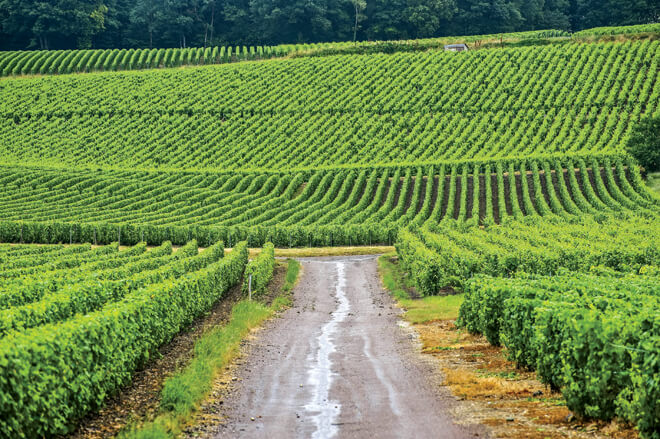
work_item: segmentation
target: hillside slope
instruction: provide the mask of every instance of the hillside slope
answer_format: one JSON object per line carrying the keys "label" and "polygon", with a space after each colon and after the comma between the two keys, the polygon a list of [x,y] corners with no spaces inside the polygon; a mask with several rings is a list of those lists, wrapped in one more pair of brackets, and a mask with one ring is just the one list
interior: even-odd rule
{"label": "hillside slope", "polygon": [[146,169],[232,170],[295,169],[349,165],[424,164],[459,160],[563,154],[620,152],[631,127],[642,115],[659,113],[660,89],[657,84],[660,42],[569,44],[534,47],[479,50],[467,53],[432,52],[320,57],[157,71],[108,73],[0,80],[0,160],[6,164]]}

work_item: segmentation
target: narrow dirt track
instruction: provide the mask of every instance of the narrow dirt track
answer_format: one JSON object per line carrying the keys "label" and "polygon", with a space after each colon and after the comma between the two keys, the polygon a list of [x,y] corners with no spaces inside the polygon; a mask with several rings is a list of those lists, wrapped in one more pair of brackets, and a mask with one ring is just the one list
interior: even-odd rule
{"label": "narrow dirt track", "polygon": [[376,256],[302,259],[303,275],[294,291],[294,306],[277,319],[271,321],[250,345],[245,362],[237,371],[239,379],[224,403],[227,419],[217,433],[217,437],[322,438],[461,438],[486,437],[484,430],[455,424],[448,413],[454,400],[440,389],[432,365],[425,363],[417,352],[410,331],[399,324],[398,310],[381,286],[377,271]]}

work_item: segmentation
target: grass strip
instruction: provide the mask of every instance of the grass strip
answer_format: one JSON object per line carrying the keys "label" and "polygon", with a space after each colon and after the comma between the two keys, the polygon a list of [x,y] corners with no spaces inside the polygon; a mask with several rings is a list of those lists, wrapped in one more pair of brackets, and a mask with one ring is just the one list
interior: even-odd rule
{"label": "grass strip", "polygon": [[378,260],[379,272],[384,286],[389,293],[393,296],[401,307],[405,309],[404,319],[409,322],[414,324],[427,322],[435,320],[450,320],[458,318],[458,313],[464,298],[464,294],[441,296],[429,296],[418,299],[412,299],[408,292],[414,288],[406,281],[408,280],[398,264],[394,263],[391,259],[396,255],[393,253],[382,255]]}
{"label": "grass strip", "polygon": [[[322,247],[316,248],[312,247],[306,248],[275,248],[275,257],[280,258],[324,257],[331,256],[350,256],[367,255],[389,253],[394,251],[394,246],[354,246],[352,247]],[[262,248],[250,248],[250,258],[253,259],[261,252]],[[226,249],[227,253],[232,249]]]}

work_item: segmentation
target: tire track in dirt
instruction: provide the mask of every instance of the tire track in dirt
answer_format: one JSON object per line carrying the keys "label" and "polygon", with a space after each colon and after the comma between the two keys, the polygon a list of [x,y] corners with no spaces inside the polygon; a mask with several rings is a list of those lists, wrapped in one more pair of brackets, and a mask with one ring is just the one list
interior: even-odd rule
{"label": "tire track in dirt", "polygon": [[414,342],[412,332],[399,324],[399,310],[381,286],[375,256],[302,259],[303,274],[294,291],[294,306],[277,319],[270,321],[249,345],[245,359],[236,372],[238,379],[227,392],[222,405],[225,421],[213,436],[220,438],[234,437],[267,438],[294,437],[343,438],[470,438],[487,436],[483,427],[468,427],[454,423],[449,412],[455,405],[454,399],[439,386],[440,381],[433,365],[423,360]]}

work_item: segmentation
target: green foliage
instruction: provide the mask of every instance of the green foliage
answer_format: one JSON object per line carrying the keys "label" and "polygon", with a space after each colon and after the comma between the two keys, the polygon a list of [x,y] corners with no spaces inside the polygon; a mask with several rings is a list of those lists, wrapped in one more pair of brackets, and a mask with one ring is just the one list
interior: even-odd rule
{"label": "green foliage", "polygon": [[[513,279],[478,277],[467,282],[465,300],[460,311],[460,322],[472,332],[483,333],[492,344],[503,342],[511,359],[520,366],[537,371],[539,378],[556,390],[561,390],[570,410],[583,417],[609,420],[617,415],[626,420],[636,423],[643,437],[657,438],[658,414],[658,389],[652,376],[657,372],[657,343],[660,327],[656,310],[660,302],[660,283],[656,275],[615,274],[615,278],[604,274],[580,274],[566,272],[553,277],[521,275]],[[659,261],[657,256],[652,261],[656,268]]]}
{"label": "green foliage", "polygon": [[597,36],[620,35],[625,34],[660,34],[660,23],[654,23],[652,24],[646,24],[627,26],[616,26],[602,27],[587,29],[574,33],[573,36],[578,38],[582,37]]}
{"label": "green foliage", "polygon": [[[114,393],[131,378],[133,372],[147,361],[154,350],[192,322],[197,317],[208,311],[223,293],[240,281],[248,258],[247,242],[242,242],[235,245],[231,254],[223,259],[224,249],[222,243],[207,249],[197,258],[196,245],[178,250],[184,253],[170,261],[173,265],[157,274],[142,270],[135,271],[142,277],[143,286],[111,299],[97,310],[84,315],[80,314],[68,319],[18,331],[11,331],[0,339],[0,431],[11,437],[49,436],[68,432],[75,421],[101,405],[105,398]],[[167,259],[167,245],[151,259]]]}
{"label": "green foliage", "polygon": [[660,116],[655,117],[649,117],[642,120],[633,130],[627,144],[628,152],[638,161],[641,166],[645,167],[647,171],[651,172],[660,171]]}
{"label": "green foliage", "polygon": [[[521,272],[550,275],[557,274],[563,269],[588,273],[594,266],[603,266],[618,272],[640,272],[648,265],[658,265],[657,216],[652,215],[647,218],[635,217],[624,218],[612,216],[603,220],[588,217],[571,219],[568,223],[558,217],[541,218],[529,217],[523,222],[509,222],[505,225],[479,229],[455,222],[448,221],[441,224],[428,223],[417,230],[401,230],[395,245],[403,266],[409,273],[414,284],[423,295],[437,294],[444,287],[462,287],[467,280],[478,274],[509,277]],[[489,341],[499,344],[496,328]],[[494,307],[501,306],[494,297]]]}
{"label": "green foliage", "polygon": [[[528,158],[541,164],[540,158],[624,153],[620,140],[629,136],[638,117],[656,113],[660,99],[660,91],[651,84],[658,67],[658,40],[623,43],[564,44],[474,51],[460,54],[439,51],[353,56],[314,57],[213,67],[7,80],[0,89],[0,155],[4,164],[82,169],[187,170],[191,172],[301,170],[352,165],[426,165],[471,160],[483,162],[500,158]],[[612,80],[632,86],[619,88],[606,85]],[[117,55],[110,50],[104,64]],[[520,74],[529,67],[536,75]],[[559,64],[567,66],[560,70],[551,67]]]}
{"label": "green foliage", "polygon": [[[289,300],[285,295],[276,297],[270,308],[254,301],[241,301],[233,307],[230,321],[227,325],[216,328],[206,333],[195,343],[193,360],[187,366],[165,381],[161,394],[160,412],[154,420],[137,426],[133,429],[120,433],[119,438],[172,438],[177,437],[192,415],[197,406],[208,394],[212,388],[213,381],[217,375],[237,354],[240,343],[250,331],[282,308],[288,306]],[[300,266],[298,261],[291,259],[287,263],[286,281],[282,291],[290,291],[297,279]]]}
{"label": "green foliage", "polygon": [[[416,166],[318,170],[298,173],[157,173],[128,175],[113,171],[98,172],[0,168],[0,179],[9,182],[39,180],[39,184],[7,184],[0,200],[0,240],[5,242],[62,243],[88,242],[95,244],[119,243],[132,246],[143,241],[153,246],[168,241],[179,246],[194,238],[203,247],[222,241],[229,245],[246,239],[253,248],[270,242],[279,247],[392,244],[401,226],[448,220],[455,217],[490,225],[494,223],[483,209],[492,210],[491,217],[504,221],[511,215],[521,217],[520,205],[526,206],[530,214],[569,216],[589,212],[613,210],[651,215],[658,202],[645,188],[634,168],[622,157],[585,156],[593,167],[605,168],[599,174],[586,167],[577,176],[594,174],[578,183],[571,160],[555,159],[554,173],[569,173],[569,179],[547,177],[554,171],[546,166],[543,170],[519,160],[482,161],[440,166],[440,175],[435,175],[436,167],[424,168]],[[494,165],[499,173],[484,195],[487,203],[480,204],[482,173],[471,190],[458,190],[474,178],[470,172],[485,170]],[[102,218],[106,222],[90,222],[86,205],[108,205]],[[155,178],[169,178],[170,183],[164,188]],[[526,191],[520,172],[529,175]],[[509,175],[503,174],[509,162]],[[574,199],[580,208],[571,207]],[[60,209],[68,201],[71,207]],[[591,201],[584,199],[583,190]],[[492,200],[497,195],[497,206]]]}
{"label": "green foliage", "polygon": [[[272,278],[275,265],[274,246],[270,242],[265,244],[262,250],[256,258],[248,263],[245,272],[242,288],[243,294],[248,295],[250,285],[252,289],[252,294],[257,295],[264,293],[267,286]],[[251,286],[250,283],[250,275],[251,277]]]}
{"label": "green foliage", "polygon": [[230,357],[236,354],[240,342],[251,328],[253,328],[272,314],[271,310],[259,303],[242,301],[238,303],[232,310],[230,323],[226,326],[215,330],[203,337],[195,343],[193,361],[181,372],[170,378],[164,383],[160,405],[161,410],[179,415],[188,413],[193,410],[200,399],[212,389],[214,377],[222,367],[227,364]]}

